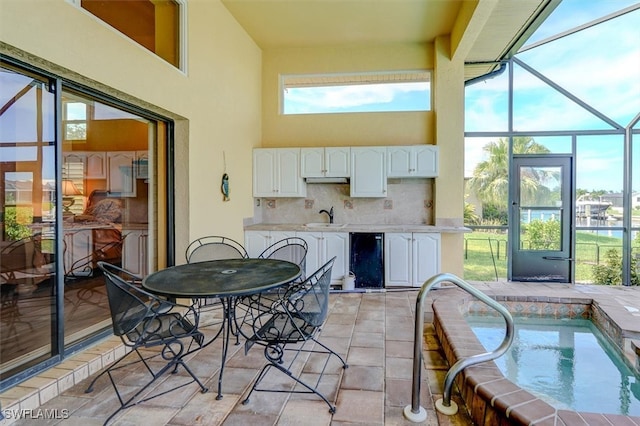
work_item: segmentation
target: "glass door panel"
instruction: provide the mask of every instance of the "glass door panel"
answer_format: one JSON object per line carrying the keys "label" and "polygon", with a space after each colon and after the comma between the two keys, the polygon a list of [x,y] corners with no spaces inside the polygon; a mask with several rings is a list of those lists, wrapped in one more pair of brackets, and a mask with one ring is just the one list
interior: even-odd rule
{"label": "glass door panel", "polygon": [[55,215],[56,186],[55,175],[55,119],[54,115],[55,97],[49,90],[47,81],[0,65],[0,208],[0,381],[5,379],[55,354],[55,318],[56,272]]}
{"label": "glass door panel", "polygon": [[151,247],[148,240],[149,228],[150,177],[149,172],[150,146],[155,146],[156,123],[132,113],[101,102],[86,95],[63,89],[62,98],[63,116],[62,172],[64,263],[64,301],[65,345],[69,346],[109,327],[111,320],[104,282],[97,263],[103,261],[120,266],[142,277],[148,273],[148,260]]}
{"label": "glass door panel", "polygon": [[571,256],[571,222],[573,215],[571,192],[571,157],[558,155],[534,156],[514,156],[512,167],[511,194],[513,220],[510,220],[511,252],[509,267],[509,279],[516,281],[543,281],[570,282],[572,265]]}

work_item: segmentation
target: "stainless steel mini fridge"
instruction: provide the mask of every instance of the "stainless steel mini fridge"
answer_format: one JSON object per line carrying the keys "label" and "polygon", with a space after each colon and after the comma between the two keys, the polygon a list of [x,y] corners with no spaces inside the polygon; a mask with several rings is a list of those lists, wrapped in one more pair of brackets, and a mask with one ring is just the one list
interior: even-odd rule
{"label": "stainless steel mini fridge", "polygon": [[384,288],[384,256],[383,258],[384,237],[384,233],[350,233],[350,269],[355,275],[355,288]]}

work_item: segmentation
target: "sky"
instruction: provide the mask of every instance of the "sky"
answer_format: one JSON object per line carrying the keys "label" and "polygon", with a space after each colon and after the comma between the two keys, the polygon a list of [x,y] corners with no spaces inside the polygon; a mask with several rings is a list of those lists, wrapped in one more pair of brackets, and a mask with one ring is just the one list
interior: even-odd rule
{"label": "sky", "polygon": [[[515,56],[623,128],[629,125],[640,112],[640,9],[593,27],[520,53]],[[514,131],[569,130],[596,130],[613,129],[612,125],[583,108],[526,70],[516,65],[514,69]],[[617,191],[622,190],[623,156],[623,138],[619,136],[583,136],[578,138],[576,153],[577,187],[583,189]],[[466,131],[507,131],[507,72],[501,76],[469,87],[466,91],[466,106],[465,123]],[[599,17],[639,4],[637,0],[564,0],[525,44],[524,49],[531,44],[587,23]],[[475,165],[484,158],[482,148],[488,142],[497,138],[475,138],[467,147],[465,158],[465,176],[471,176]],[[553,152],[570,152],[570,140],[565,137],[553,138],[535,138],[537,142],[549,143]],[[640,173],[635,173],[634,190],[640,190]]]}

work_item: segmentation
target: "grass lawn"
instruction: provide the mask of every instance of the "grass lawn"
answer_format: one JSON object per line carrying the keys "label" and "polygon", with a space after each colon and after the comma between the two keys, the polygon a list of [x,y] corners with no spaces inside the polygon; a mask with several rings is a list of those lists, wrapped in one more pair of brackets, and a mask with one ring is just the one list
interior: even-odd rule
{"label": "grass lawn", "polygon": [[[464,279],[474,281],[486,281],[505,280],[507,276],[507,235],[505,234],[481,231],[465,234]],[[623,239],[600,235],[580,230],[576,235],[576,282],[585,283],[592,283],[592,267],[602,261],[607,250],[614,248],[621,252]],[[634,242],[633,249],[635,253],[639,252],[638,242]]]}

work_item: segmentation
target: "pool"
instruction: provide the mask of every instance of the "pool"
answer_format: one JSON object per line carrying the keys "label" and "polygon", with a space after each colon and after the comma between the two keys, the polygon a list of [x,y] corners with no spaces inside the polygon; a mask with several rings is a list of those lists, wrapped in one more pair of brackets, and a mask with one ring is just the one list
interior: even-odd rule
{"label": "pool", "polygon": [[[514,316],[515,324],[514,342],[508,352],[494,361],[505,377],[558,409],[640,416],[640,380],[633,370],[595,326],[591,320],[581,319],[560,319]],[[466,318],[475,334],[488,352],[496,348],[504,337],[504,322],[501,318],[476,315],[471,315]]]}
{"label": "pool", "polygon": [[[638,383],[632,374],[605,373],[614,377],[613,383],[626,381],[623,376],[630,377],[628,391],[612,391],[619,399],[617,405],[628,406],[629,414],[619,414],[619,409],[612,410],[580,406],[557,402],[557,397],[526,389],[504,375],[498,366],[500,359],[467,367],[455,377],[454,384],[457,391],[458,405],[462,403],[475,425],[508,425],[640,424],[640,418],[635,407],[637,402],[630,399]],[[599,330],[605,333],[608,341],[626,357],[628,365],[640,365],[640,350],[634,348],[640,347],[640,324],[636,315],[624,308],[624,303],[618,295],[607,295],[579,286],[542,286],[539,290],[510,284],[484,292],[505,306],[514,316],[526,316],[532,320],[542,317],[563,321],[570,320],[592,320]],[[433,313],[432,324],[446,361],[450,366],[461,360],[487,351],[466,320],[467,315],[485,315],[496,312],[462,290],[443,290],[436,293],[432,306]],[[576,377],[572,369],[558,369],[558,362],[561,367],[566,357],[557,355],[554,362],[546,360],[537,370],[554,370],[556,375],[551,379],[539,380],[555,382],[558,376]],[[604,397],[599,382],[591,381],[586,384],[596,398]],[[585,334],[574,330],[572,340],[580,342]],[[518,362],[527,357],[521,350]],[[595,370],[602,370],[599,364]],[[573,289],[582,289],[582,293]]]}

